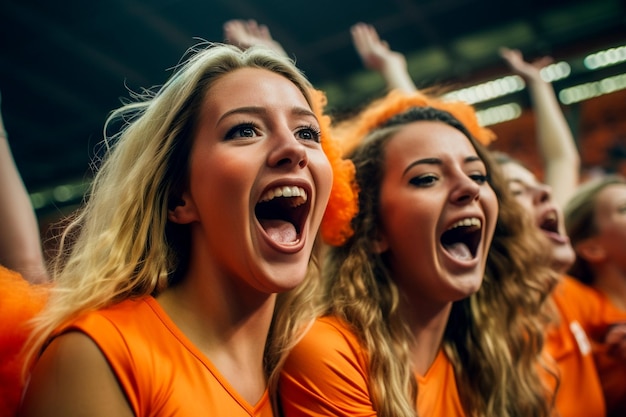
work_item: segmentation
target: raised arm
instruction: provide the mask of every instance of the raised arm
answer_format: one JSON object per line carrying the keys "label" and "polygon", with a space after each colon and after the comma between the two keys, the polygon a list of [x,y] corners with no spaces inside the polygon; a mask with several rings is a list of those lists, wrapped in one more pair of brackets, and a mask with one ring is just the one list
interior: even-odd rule
{"label": "raised arm", "polygon": [[379,72],[384,79],[389,89],[397,89],[410,93],[418,90],[408,72],[406,59],[403,54],[391,50],[387,42],[381,40],[377,32],[373,26],[363,23],[357,23],[351,27],[351,34],[354,46],[363,63],[366,68]]}
{"label": "raised arm", "polygon": [[46,271],[41,242],[41,237],[36,216],[26,189],[15,163],[8,140],[2,117],[0,111],[0,220],[3,224],[0,236],[0,264],[21,274],[24,278],[33,283],[40,283],[48,281],[48,275]]}
{"label": "raised arm", "polygon": [[544,182],[552,187],[554,199],[563,207],[572,195],[579,182],[580,158],[572,132],[565,118],[556,96],[553,86],[541,78],[540,70],[552,61],[550,57],[545,57],[533,63],[526,62],[519,50],[501,48],[500,53],[511,69],[517,74],[524,78],[527,84],[536,120],[536,140],[544,168]]}
{"label": "raised arm", "polygon": [[239,20],[235,19],[226,22],[223,26],[225,40],[230,44],[237,46],[244,50],[252,46],[261,45],[266,47],[282,55],[288,56],[282,45],[273,39],[270,33],[269,28],[265,25],[259,24],[254,20]]}

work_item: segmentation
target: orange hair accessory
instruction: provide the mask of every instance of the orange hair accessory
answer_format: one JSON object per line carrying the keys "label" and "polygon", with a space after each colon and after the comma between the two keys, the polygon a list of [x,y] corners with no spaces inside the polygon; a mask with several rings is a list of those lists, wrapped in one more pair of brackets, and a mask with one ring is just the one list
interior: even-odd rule
{"label": "orange hair accessory", "polygon": [[355,117],[338,125],[334,131],[335,135],[341,138],[346,153],[352,151],[364,138],[368,133],[383,124],[392,117],[405,112],[412,107],[432,107],[450,113],[466,127],[473,137],[486,146],[495,139],[495,135],[490,129],[480,126],[477,118],[475,109],[470,105],[461,101],[447,101],[442,98],[429,95],[422,92],[409,93],[393,90],[384,97],[373,102]]}
{"label": "orange hair accessory", "polygon": [[327,102],[325,94],[318,90],[312,90],[311,93],[313,110],[319,120],[322,140],[322,147],[331,165],[333,173],[333,181],[329,201],[321,223],[321,234],[324,241],[329,245],[340,246],[354,234],[351,225],[351,221],[358,211],[358,192],[355,180],[355,169],[351,160],[343,159],[340,144],[331,134],[331,121],[328,115],[323,114],[323,110]]}

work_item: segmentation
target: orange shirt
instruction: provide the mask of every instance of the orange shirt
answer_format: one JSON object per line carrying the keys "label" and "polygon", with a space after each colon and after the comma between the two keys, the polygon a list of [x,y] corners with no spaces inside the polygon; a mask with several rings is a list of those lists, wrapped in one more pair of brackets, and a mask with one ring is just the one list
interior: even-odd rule
{"label": "orange shirt", "polygon": [[601,384],[605,397],[607,412],[607,417],[624,417],[626,414],[626,362],[609,354],[606,348],[601,346],[594,346],[594,357]]}
{"label": "orange shirt", "polygon": [[[604,395],[607,409],[607,416],[612,417],[624,417],[626,414],[626,362],[621,358],[610,353],[607,346],[600,343],[596,340],[592,340],[592,348],[597,370]],[[626,322],[626,311],[620,310],[602,293],[598,292],[600,307],[600,314],[597,315],[605,318],[605,322],[609,324],[620,322]],[[603,338],[604,332],[602,332],[600,342]]]}
{"label": "orange shirt", "polygon": [[556,398],[556,406],[562,417],[584,416],[589,417],[606,415],[606,407],[599,375],[594,362],[594,351],[601,355],[597,342],[602,340],[609,325],[620,320],[620,313],[608,306],[597,292],[570,277],[565,276],[552,295],[561,315],[558,327],[550,329],[547,335],[546,349],[557,362],[561,382]]}
{"label": "orange shirt", "polygon": [[62,330],[62,332],[78,330],[92,338],[99,347],[116,375],[136,417],[161,416],[213,416],[246,417],[253,416],[272,417],[272,409],[267,389],[257,405],[250,405],[240,396],[214,366],[185,336],[169,318],[154,298],[146,297],[138,300],[127,300],[111,307],[87,314],[76,320]]}
{"label": "orange shirt", "polygon": [[0,266],[0,417],[12,417],[16,415],[24,384],[21,375],[24,359],[22,349],[29,333],[29,329],[26,325],[28,321],[36,315],[44,305],[47,291],[45,286],[29,284],[20,274]]}
{"label": "orange shirt", "polygon": [[424,376],[417,376],[418,386],[418,391],[417,408],[420,416],[465,416],[466,414],[463,408],[458,394],[458,390],[453,366],[442,348],[440,349],[433,363],[430,368]]}
{"label": "orange shirt", "polygon": [[[291,351],[282,370],[279,385],[279,397],[285,417],[308,416],[318,416],[371,417],[376,415],[369,390],[369,374],[367,364],[367,356],[357,338],[343,321],[333,317],[325,317],[317,320],[299,343]],[[438,416],[455,417],[465,416],[458,394],[453,368],[443,351],[440,351],[430,369],[423,377],[417,376],[418,386],[417,408],[420,416]]]}

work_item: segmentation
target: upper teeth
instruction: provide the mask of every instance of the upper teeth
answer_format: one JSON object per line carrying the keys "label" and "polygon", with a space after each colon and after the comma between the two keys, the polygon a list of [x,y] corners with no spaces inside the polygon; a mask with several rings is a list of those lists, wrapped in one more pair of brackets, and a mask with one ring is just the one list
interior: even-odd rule
{"label": "upper teeth", "polygon": [[307,201],[308,197],[306,192],[303,188],[295,186],[284,186],[278,187],[269,190],[264,193],[259,202],[266,202],[278,197],[301,197],[298,200],[298,204],[302,204]]}
{"label": "upper teeth", "polygon": [[480,219],[476,218],[467,218],[460,220],[453,224],[448,230],[450,230],[457,227],[466,226],[476,226],[480,227],[481,223]]}

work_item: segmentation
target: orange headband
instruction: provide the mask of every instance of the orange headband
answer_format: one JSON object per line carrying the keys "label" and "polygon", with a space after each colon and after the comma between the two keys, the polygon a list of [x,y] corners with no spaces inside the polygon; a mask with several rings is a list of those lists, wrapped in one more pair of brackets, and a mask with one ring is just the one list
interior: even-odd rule
{"label": "orange headband", "polygon": [[[354,234],[350,222],[358,212],[358,189],[354,179],[355,171],[353,163],[343,157],[357,146],[369,132],[383,124],[392,117],[402,113],[413,107],[431,107],[446,111],[459,120],[478,141],[487,146],[496,136],[490,129],[480,126],[474,108],[469,104],[459,101],[448,101],[418,92],[409,94],[394,90],[381,99],[375,101],[350,122],[339,124],[331,134],[331,121],[328,115],[322,114],[327,99],[321,91],[312,90],[313,109],[319,119],[322,138],[322,147],[328,158],[332,167],[334,178],[329,201],[321,225],[321,234],[325,242],[334,246],[340,246]],[[337,141],[337,137],[341,138],[341,143]]]}
{"label": "orange headband", "polygon": [[490,129],[480,126],[477,118],[475,109],[467,103],[459,101],[449,101],[419,92],[408,94],[395,89],[382,98],[373,102],[355,118],[341,124],[335,129],[335,134],[340,137],[346,153],[352,151],[365,137],[371,131],[382,125],[393,116],[403,113],[412,107],[432,107],[450,113],[466,127],[473,137],[486,146],[495,139],[495,135]]}
{"label": "orange headband", "polygon": [[333,172],[333,182],[329,201],[321,225],[321,235],[325,242],[334,246],[341,246],[353,233],[351,221],[358,211],[358,193],[355,180],[355,169],[351,160],[343,159],[340,144],[331,134],[331,121],[328,115],[323,114],[323,110],[326,104],[326,96],[321,91],[311,90],[313,112],[317,115],[320,125],[322,147],[331,165]]}
{"label": "orange headband", "polygon": [[[313,95],[315,104],[314,110],[320,119],[323,140],[322,145],[333,168],[334,180],[330,198],[321,226],[322,236],[327,243],[338,247],[354,234],[350,222],[358,212],[358,188],[354,180],[355,168],[351,161],[341,157],[351,152],[365,137],[368,133],[383,124],[392,117],[402,113],[413,107],[431,107],[446,111],[451,114],[464,125],[473,137],[486,146],[495,139],[495,134],[489,129],[480,126],[474,108],[469,104],[459,101],[448,101],[418,92],[409,94],[398,91],[393,91],[383,98],[373,102],[355,118],[333,127],[332,138],[330,132],[330,118],[322,113],[322,109],[326,103],[326,99],[322,92],[315,91]],[[340,139],[341,143],[337,142],[336,138]]]}

